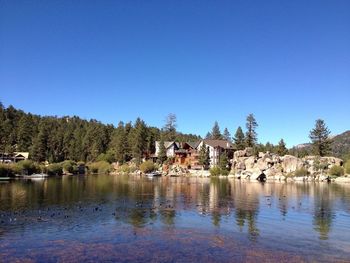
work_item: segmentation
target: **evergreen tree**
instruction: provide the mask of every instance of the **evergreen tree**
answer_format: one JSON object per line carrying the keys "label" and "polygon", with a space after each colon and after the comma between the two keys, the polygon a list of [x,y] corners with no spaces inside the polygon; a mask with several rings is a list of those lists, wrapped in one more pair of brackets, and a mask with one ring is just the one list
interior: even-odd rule
{"label": "evergreen tree", "polygon": [[205,137],[205,139],[211,139],[212,137],[211,133],[209,132],[208,131]]}
{"label": "evergreen tree", "polygon": [[221,170],[221,174],[224,175],[228,175],[229,173],[229,161],[226,153],[222,153],[220,156],[219,161],[219,165],[218,165]]}
{"label": "evergreen tree", "polygon": [[223,139],[227,141],[232,142],[231,134],[230,133],[226,127],[224,130],[223,137]]}
{"label": "evergreen tree", "polygon": [[204,142],[203,142],[199,152],[199,164],[203,166],[204,170],[205,169],[209,166],[210,162],[209,151],[206,146]]}
{"label": "evergreen tree", "polygon": [[139,118],[137,118],[134,127],[132,134],[132,142],[131,146],[133,158],[134,158],[137,164],[140,164],[142,160],[143,156],[143,155],[146,151],[147,145],[147,130],[145,123]]}
{"label": "evergreen tree", "polygon": [[216,120],[212,129],[211,135],[211,139],[215,140],[219,140],[223,139],[223,137],[221,133],[220,128],[217,121]]}
{"label": "evergreen tree", "polygon": [[235,132],[234,140],[235,146],[237,150],[244,150],[245,148],[245,137],[241,127],[239,126],[237,129],[236,134]]}
{"label": "evergreen tree", "polygon": [[39,132],[35,139],[34,139],[31,151],[31,155],[33,160],[35,161],[42,162],[48,159],[48,140],[50,133],[50,128],[48,122],[47,124],[47,120],[44,119],[40,122],[39,127]]}
{"label": "evergreen tree", "polygon": [[164,128],[163,126],[163,128],[165,139],[165,140],[170,141],[175,141],[176,137],[176,123],[177,119],[175,114],[171,113],[166,117]]}
{"label": "evergreen tree", "polygon": [[330,131],[326,125],[324,121],[325,120],[318,119],[316,121],[314,129],[311,130],[309,136],[313,144],[313,146],[315,153],[316,154],[322,157],[326,155],[330,152],[331,148],[331,144],[332,142],[329,137],[330,133]]}
{"label": "evergreen tree", "polygon": [[247,117],[246,128],[247,129],[246,136],[246,143],[248,147],[254,147],[257,141],[257,136],[256,129],[258,126],[258,125],[253,114],[249,114]]}
{"label": "evergreen tree", "polygon": [[164,138],[162,135],[159,143],[159,145],[158,160],[160,164],[163,164],[167,159],[167,155],[165,145]]}
{"label": "evergreen tree", "polygon": [[287,154],[288,152],[288,148],[287,150],[286,145],[283,139],[281,139],[278,144],[277,150],[277,154],[280,156],[283,156]]}

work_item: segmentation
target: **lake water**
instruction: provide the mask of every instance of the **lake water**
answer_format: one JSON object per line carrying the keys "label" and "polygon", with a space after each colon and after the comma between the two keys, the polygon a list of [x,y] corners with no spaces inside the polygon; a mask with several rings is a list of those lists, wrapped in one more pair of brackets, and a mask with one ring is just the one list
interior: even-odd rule
{"label": "lake water", "polygon": [[228,179],[186,178],[157,178],[151,179],[132,176],[99,176],[65,176],[61,178],[51,178],[40,181],[28,180],[0,182],[0,262],[24,261],[29,262],[92,262],[99,261],[122,262],[264,262],[350,262],[350,185],[319,183],[269,183],[247,182]]}

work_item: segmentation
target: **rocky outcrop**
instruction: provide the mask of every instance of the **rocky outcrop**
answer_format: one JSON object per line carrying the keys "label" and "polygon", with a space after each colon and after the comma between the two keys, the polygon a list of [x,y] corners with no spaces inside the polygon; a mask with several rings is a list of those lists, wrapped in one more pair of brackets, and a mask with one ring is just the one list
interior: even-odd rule
{"label": "rocky outcrop", "polygon": [[235,152],[232,161],[232,172],[235,178],[250,179],[256,179],[263,174],[266,176],[267,180],[284,180],[291,177],[291,176],[298,175],[294,180],[306,181],[313,180],[325,181],[330,179],[327,175],[327,170],[336,165],[343,166],[343,162],[341,159],[333,157],[327,157],[307,156],[304,158],[300,158],[290,155],[280,156],[276,154],[267,152],[265,153],[261,152],[257,155],[253,154],[253,148],[246,148],[248,149],[237,151]]}

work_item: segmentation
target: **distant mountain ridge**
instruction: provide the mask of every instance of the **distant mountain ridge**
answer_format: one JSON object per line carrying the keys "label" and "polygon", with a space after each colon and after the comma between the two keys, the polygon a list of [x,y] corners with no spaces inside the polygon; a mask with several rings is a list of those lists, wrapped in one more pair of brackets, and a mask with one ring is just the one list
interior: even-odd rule
{"label": "distant mountain ridge", "polygon": [[[349,130],[337,135],[331,137],[333,142],[332,145],[332,150],[331,155],[340,158],[344,158],[345,156],[350,154],[350,130]],[[304,144],[299,144],[293,147],[296,151],[306,151],[311,154],[312,150],[312,144],[310,143],[302,143]]]}

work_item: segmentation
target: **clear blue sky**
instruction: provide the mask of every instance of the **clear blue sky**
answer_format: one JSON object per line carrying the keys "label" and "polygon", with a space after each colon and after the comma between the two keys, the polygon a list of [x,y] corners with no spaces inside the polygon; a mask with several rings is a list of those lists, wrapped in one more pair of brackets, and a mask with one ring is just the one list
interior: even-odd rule
{"label": "clear blue sky", "polygon": [[179,131],[205,135],[217,119],[221,128],[228,127],[232,134],[240,124],[244,127],[246,115],[254,113],[259,124],[258,133],[260,142],[269,141],[275,143],[281,138],[285,139],[289,146],[308,141],[308,133],[317,118],[324,119],[334,134],[350,129],[350,0],[329,0],[223,1],[131,1],[30,1],[0,0],[0,99],[6,107],[11,104],[28,112],[45,115],[77,115],[84,118],[94,118],[106,123],[117,124],[119,120],[128,121],[140,116],[150,125],[162,126],[166,115],[171,112],[177,114]]}

